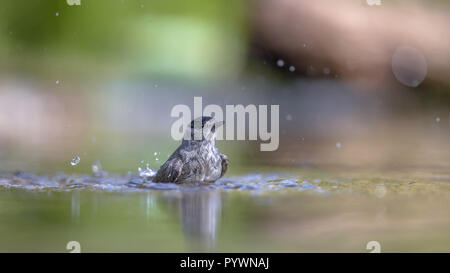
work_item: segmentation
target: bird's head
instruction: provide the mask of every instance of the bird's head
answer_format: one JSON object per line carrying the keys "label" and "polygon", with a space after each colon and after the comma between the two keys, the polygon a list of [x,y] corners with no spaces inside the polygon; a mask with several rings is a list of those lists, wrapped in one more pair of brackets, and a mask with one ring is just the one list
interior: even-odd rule
{"label": "bird's head", "polygon": [[217,121],[212,117],[206,116],[202,116],[191,121],[185,133],[185,140],[200,142],[204,141],[215,142],[216,136],[216,129],[225,123],[222,121]]}

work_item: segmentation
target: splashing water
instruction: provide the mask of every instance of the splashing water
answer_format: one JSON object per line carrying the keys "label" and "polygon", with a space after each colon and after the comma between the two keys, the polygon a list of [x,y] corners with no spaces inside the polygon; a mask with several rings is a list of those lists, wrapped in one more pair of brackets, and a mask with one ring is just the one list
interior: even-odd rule
{"label": "splashing water", "polygon": [[94,174],[97,174],[99,171],[101,167],[100,168],[99,164],[94,163],[92,166],[92,170]]}
{"label": "splashing water", "polygon": [[75,166],[79,164],[81,160],[79,156],[77,156],[71,160],[70,164],[73,166]]}
{"label": "splashing water", "polygon": [[380,198],[384,197],[388,192],[404,193],[409,194],[416,192],[425,193],[445,192],[448,188],[448,176],[439,177],[443,181],[436,181],[435,173],[430,177],[424,177],[411,184],[411,177],[399,177],[392,181],[386,181],[381,184],[379,177],[373,175],[357,177],[319,175],[319,177],[310,174],[306,177],[300,174],[292,173],[251,173],[244,175],[223,178],[211,183],[189,183],[185,184],[165,183],[155,183],[150,179],[156,173],[147,165],[146,169],[141,169],[138,174],[129,172],[125,175],[110,174],[98,168],[102,175],[75,175],[59,174],[52,176],[19,172],[7,174],[0,174],[0,190],[17,189],[35,191],[53,191],[62,192],[78,190],[124,193],[159,191],[167,192],[204,191],[240,192],[255,195],[261,195],[269,193],[277,193],[284,194],[289,193],[316,194],[327,196],[337,194],[349,194],[354,195],[367,194]]}
{"label": "splashing water", "polygon": [[93,175],[97,177],[101,177],[107,175],[107,172],[103,170],[103,169],[100,162],[99,161],[95,161],[92,165],[91,167],[92,169]]}
{"label": "splashing water", "polygon": [[[93,164],[94,176],[83,175],[79,176],[74,176],[63,174],[59,174],[52,177],[19,172],[14,174],[4,175],[0,175],[0,189],[5,188],[10,188],[30,190],[50,190],[55,191],[88,190],[114,192],[130,192],[156,190],[170,191],[175,190],[180,191],[205,190],[242,191],[247,191],[257,195],[267,192],[300,191],[307,191],[319,193],[327,192],[319,186],[320,183],[313,185],[306,181],[300,182],[298,177],[287,174],[270,173],[268,174],[251,174],[224,179],[211,183],[194,183],[186,184],[164,183],[156,183],[151,181],[151,177],[155,175],[156,171],[150,169],[148,163],[145,169],[139,168],[139,175],[130,173],[124,176],[109,174],[101,169],[100,165]],[[95,175],[99,173],[103,175]]]}
{"label": "splashing water", "polygon": [[147,162],[145,170],[140,167],[138,169],[140,178],[146,178],[153,177],[156,173],[156,171],[150,168],[148,163]]}

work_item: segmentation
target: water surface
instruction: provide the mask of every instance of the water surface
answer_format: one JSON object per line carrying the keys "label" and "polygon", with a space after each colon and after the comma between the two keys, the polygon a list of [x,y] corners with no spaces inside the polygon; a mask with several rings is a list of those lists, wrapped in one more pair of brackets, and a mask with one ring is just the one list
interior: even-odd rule
{"label": "water surface", "polygon": [[0,175],[0,251],[31,252],[68,252],[65,245],[70,241],[79,241],[82,252],[126,252],[130,251],[147,252],[214,251],[225,252],[245,251],[274,252],[282,251],[311,252],[327,252],[334,251],[367,252],[366,246],[369,241],[379,241],[382,252],[411,251],[450,251],[450,173],[445,170],[399,170],[395,171],[361,170],[342,171],[309,169],[293,169],[270,172],[259,169],[240,175],[228,177],[207,185],[184,185],[152,183],[134,174],[122,176],[103,173],[99,175],[72,176],[63,174],[48,176],[20,173]]}

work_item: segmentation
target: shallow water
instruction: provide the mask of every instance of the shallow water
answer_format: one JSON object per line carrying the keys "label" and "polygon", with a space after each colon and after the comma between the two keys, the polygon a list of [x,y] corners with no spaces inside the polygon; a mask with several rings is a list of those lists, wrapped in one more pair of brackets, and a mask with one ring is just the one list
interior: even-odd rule
{"label": "shallow water", "polygon": [[275,173],[257,169],[243,175],[231,176],[206,185],[184,185],[153,183],[133,174],[123,176],[101,173],[96,175],[74,176],[62,174],[51,176],[44,176],[22,173],[0,175],[0,251],[35,252],[47,251],[68,252],[65,245],[70,241],[79,241],[82,252],[105,251],[143,251],[147,252],[174,251],[308,251],[323,252],[336,251],[369,252],[366,248],[368,241],[379,241],[382,252],[409,251],[450,251],[450,173],[445,170],[404,170],[390,171],[368,170],[351,170],[347,171],[304,169],[287,169]]}

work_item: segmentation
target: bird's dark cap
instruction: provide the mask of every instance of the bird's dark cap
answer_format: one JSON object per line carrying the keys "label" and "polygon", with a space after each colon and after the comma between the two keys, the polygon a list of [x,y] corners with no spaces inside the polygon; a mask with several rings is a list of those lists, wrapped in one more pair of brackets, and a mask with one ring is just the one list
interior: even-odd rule
{"label": "bird's dark cap", "polygon": [[201,124],[202,128],[203,128],[206,122],[212,119],[212,117],[206,116],[201,116],[203,117],[192,120],[190,126],[192,128],[194,128],[196,121],[200,124],[200,119],[201,119]]}

